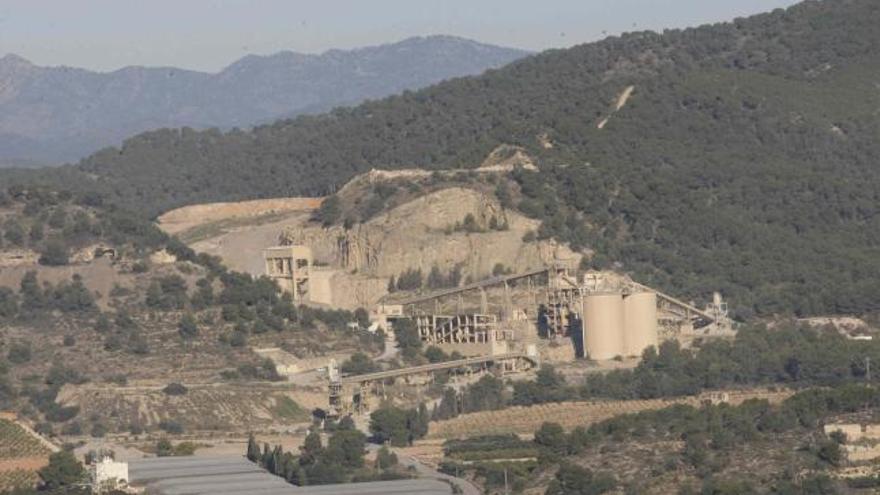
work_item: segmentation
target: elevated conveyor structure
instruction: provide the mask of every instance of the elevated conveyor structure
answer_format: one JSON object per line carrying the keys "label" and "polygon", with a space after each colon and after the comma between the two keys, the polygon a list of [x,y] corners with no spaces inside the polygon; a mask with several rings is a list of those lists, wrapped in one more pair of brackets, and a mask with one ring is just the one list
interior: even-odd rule
{"label": "elevated conveyor structure", "polygon": [[[399,304],[405,307],[416,305],[421,303],[430,302],[453,296],[461,295],[473,291],[483,289],[494,286],[501,286],[513,282],[543,276],[550,278],[554,275],[562,274],[567,271],[560,263],[553,266],[516,274],[491,277],[486,279],[459,287],[435,291],[425,294],[415,296],[400,300],[394,300],[394,298],[388,298],[382,302],[389,304]],[[545,281],[542,285],[550,285],[550,282]]]}
{"label": "elevated conveyor structure", "polygon": [[491,366],[502,366],[502,372],[514,372],[538,366],[540,361],[535,353],[514,352],[504,354],[480,356],[417,366],[344,377],[337,377],[334,372],[330,372],[329,399],[331,414],[337,415],[343,412],[364,412],[369,410],[369,401],[372,385],[390,380],[418,375],[429,375],[435,372],[444,370],[463,369],[471,372],[476,368],[484,370]]}
{"label": "elevated conveyor structure", "polygon": [[662,311],[677,315],[683,319],[693,321],[696,327],[701,327],[716,323],[718,323],[719,316],[700,309],[681,300],[657,290],[635,282],[630,282],[635,292],[652,292],[657,295],[658,305]]}

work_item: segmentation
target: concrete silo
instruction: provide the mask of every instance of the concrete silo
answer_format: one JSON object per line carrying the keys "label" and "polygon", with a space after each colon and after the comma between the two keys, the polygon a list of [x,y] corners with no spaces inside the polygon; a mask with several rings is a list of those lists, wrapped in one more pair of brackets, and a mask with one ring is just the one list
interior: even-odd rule
{"label": "concrete silo", "polygon": [[624,347],[623,356],[640,356],[647,347],[658,345],[657,315],[657,297],[655,292],[636,292],[628,295],[623,299],[624,325],[623,335]]}
{"label": "concrete silo", "polygon": [[605,360],[624,355],[624,318],[623,299],[621,293],[595,293],[584,296],[583,301],[583,319],[584,345],[586,354],[593,360]]}

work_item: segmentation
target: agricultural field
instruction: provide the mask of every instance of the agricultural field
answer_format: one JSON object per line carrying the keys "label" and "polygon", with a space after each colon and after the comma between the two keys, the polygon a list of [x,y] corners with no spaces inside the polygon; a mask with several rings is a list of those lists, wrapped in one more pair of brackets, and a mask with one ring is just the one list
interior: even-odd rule
{"label": "agricultural field", "polygon": [[[594,401],[551,403],[532,406],[513,407],[496,411],[486,411],[461,415],[456,418],[430,423],[427,439],[445,439],[464,438],[482,435],[531,434],[546,422],[556,422],[568,430],[578,426],[585,426],[623,414],[660,409],[676,404],[686,404],[696,406],[713,399],[707,396],[696,396],[671,399],[613,401]],[[727,401],[732,404],[738,404],[749,399],[766,399],[772,403],[778,403],[790,396],[791,392],[781,391],[755,390],[751,391],[734,392],[728,395]]]}
{"label": "agricultural field", "polygon": [[36,471],[47,463],[49,449],[30,433],[12,421],[5,419],[0,419],[0,491],[18,487],[33,486],[37,479]]}
{"label": "agricultural field", "polygon": [[0,419],[0,461],[4,461],[18,459],[44,456],[48,456],[49,451],[39,440],[35,438],[28,432],[15,423],[5,419]]}
{"label": "agricultural field", "polygon": [[19,488],[33,487],[38,482],[39,477],[36,471],[21,469],[17,469],[9,471],[0,471],[0,491],[7,491]]}

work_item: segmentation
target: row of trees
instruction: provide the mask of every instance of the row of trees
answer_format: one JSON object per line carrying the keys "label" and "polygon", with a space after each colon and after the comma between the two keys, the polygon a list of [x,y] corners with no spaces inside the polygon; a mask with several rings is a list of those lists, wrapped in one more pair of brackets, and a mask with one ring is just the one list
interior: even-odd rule
{"label": "row of trees", "polygon": [[96,311],[95,297],[84,285],[82,279],[78,274],[74,274],[70,281],[63,281],[54,286],[45,280],[41,285],[35,271],[29,271],[22,277],[18,293],[7,287],[0,287],[0,320],[9,320],[19,317],[25,320],[31,320],[41,316],[50,311],[56,310],[64,313],[83,314],[88,314]]}
{"label": "row of trees", "polygon": [[261,450],[254,437],[250,436],[246,454],[248,459],[260,465],[271,473],[284,478],[290,483],[301,486],[376,480],[374,479],[397,479],[401,475],[394,470],[398,459],[386,447],[378,452],[375,465],[371,470],[365,463],[365,445],[368,438],[355,428],[351,417],[346,417],[335,426],[324,446],[319,429],[313,428],[306,437],[298,453],[283,451],[280,445],[272,448],[266,443]]}

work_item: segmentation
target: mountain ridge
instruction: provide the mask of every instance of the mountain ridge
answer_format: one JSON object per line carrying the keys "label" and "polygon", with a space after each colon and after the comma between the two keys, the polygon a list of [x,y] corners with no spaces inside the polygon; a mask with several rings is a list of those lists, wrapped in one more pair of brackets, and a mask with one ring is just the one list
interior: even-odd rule
{"label": "mountain ridge", "polygon": [[170,67],[127,66],[112,71],[100,72],[66,66],[39,66],[15,54],[8,54],[0,59],[0,161],[71,161],[103,147],[119,143],[125,137],[155,128],[168,127],[222,128],[243,127],[304,112],[326,111],[335,106],[355,104],[367,98],[375,98],[500,66],[529,54],[525,51],[493,46],[462,38],[436,35],[425,37],[411,37],[398,42],[349,50],[329,50],[315,55],[284,51],[268,55],[248,55],[213,73]]}

